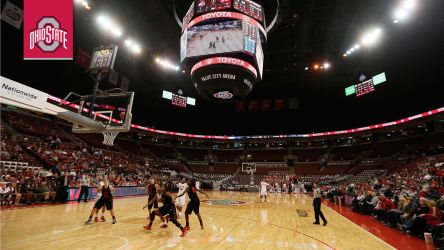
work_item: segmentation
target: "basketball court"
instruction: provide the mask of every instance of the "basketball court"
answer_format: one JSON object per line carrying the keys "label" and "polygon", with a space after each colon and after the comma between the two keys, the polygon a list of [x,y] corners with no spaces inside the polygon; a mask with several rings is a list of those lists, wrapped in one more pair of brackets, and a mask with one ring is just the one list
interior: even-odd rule
{"label": "basketball court", "polygon": [[[107,213],[107,222],[97,222],[90,225],[84,225],[94,202],[83,203],[71,202],[70,204],[9,210],[1,212],[2,249],[157,249],[322,249],[395,249],[385,242],[326,206],[322,208],[325,215],[329,222],[327,226],[313,225],[312,198],[306,195],[269,194],[267,203],[259,203],[258,193],[221,192],[212,191],[208,200],[201,197],[201,212],[205,226],[204,230],[199,228],[197,218],[194,214],[190,216],[191,229],[185,238],[179,237],[181,231],[170,223],[167,229],[160,229],[161,222],[157,217],[151,231],[146,231],[141,227],[147,223],[147,210],[141,210],[146,201],[146,196],[118,199],[114,201],[117,223],[112,226],[110,217]],[[306,211],[308,217],[300,217],[297,210]],[[181,217],[180,221],[183,225],[185,220]]]}

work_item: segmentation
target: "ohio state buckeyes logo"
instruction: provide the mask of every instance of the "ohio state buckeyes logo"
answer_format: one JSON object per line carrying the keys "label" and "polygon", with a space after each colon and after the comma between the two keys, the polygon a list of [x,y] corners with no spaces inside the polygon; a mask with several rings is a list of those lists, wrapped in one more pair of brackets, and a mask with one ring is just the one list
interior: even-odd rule
{"label": "ohio state buckeyes logo", "polygon": [[29,49],[33,50],[36,46],[37,47],[44,52],[53,52],[57,50],[60,46],[67,50],[67,32],[61,28],[58,20],[54,17],[43,17],[37,24],[37,28],[31,31],[29,37],[30,41],[29,45]]}

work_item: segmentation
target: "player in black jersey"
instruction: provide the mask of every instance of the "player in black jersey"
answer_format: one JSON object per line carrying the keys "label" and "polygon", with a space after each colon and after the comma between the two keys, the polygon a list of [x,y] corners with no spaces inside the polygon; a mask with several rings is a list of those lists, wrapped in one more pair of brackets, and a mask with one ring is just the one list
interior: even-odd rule
{"label": "player in black jersey", "polygon": [[156,215],[160,217],[163,223],[162,228],[168,228],[167,222],[168,223],[164,216],[169,214],[169,220],[174,224],[180,229],[182,233],[179,237],[184,237],[187,233],[188,230],[184,229],[181,224],[177,220],[176,209],[174,203],[173,198],[170,193],[166,192],[164,187],[157,188],[157,192],[160,196],[160,200],[157,196],[152,200],[148,204],[148,206],[158,200],[159,200],[163,203],[163,206],[159,208],[155,208],[150,215],[150,221],[148,225],[142,227],[147,230],[151,230],[152,225]]}
{"label": "player in black jersey", "polygon": [[196,181],[194,180],[190,180],[186,189],[182,194],[176,197],[177,198],[183,196],[187,192],[190,199],[189,203],[187,205],[185,213],[186,222],[186,226],[185,229],[188,230],[190,229],[189,224],[189,216],[193,211],[197,216],[198,218],[200,223],[201,229],[205,229],[199,212],[200,205],[200,201],[198,195],[197,197],[197,192],[203,193],[207,198],[210,197],[206,193],[200,190],[196,187]]}
{"label": "player in black jersey", "polygon": [[108,176],[104,175],[103,183],[104,184],[99,186],[97,192],[102,194],[100,198],[95,204],[93,209],[92,210],[88,220],[84,224],[88,224],[92,223],[92,218],[94,214],[97,214],[100,209],[104,206],[106,206],[106,208],[111,214],[113,219],[112,224],[116,224],[116,220],[115,215],[113,209],[113,199],[112,192],[114,192],[114,189],[110,183],[109,185]]}
{"label": "player in black jersey", "polygon": [[[158,208],[158,201],[156,200],[152,203],[150,204],[148,203],[156,197],[156,187],[155,180],[153,179],[151,179],[150,182],[147,187],[148,189],[148,201],[147,205],[143,207],[144,210],[147,206],[149,211],[148,215],[152,214],[151,213],[151,209],[153,208],[154,205],[154,208]],[[148,218],[149,220],[149,217]]]}

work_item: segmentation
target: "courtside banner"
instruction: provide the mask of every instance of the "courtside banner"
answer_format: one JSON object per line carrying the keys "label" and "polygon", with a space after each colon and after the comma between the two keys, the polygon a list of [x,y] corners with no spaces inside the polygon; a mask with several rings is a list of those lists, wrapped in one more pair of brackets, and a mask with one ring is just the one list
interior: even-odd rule
{"label": "courtside banner", "polygon": [[73,0],[24,0],[24,60],[73,60]]}

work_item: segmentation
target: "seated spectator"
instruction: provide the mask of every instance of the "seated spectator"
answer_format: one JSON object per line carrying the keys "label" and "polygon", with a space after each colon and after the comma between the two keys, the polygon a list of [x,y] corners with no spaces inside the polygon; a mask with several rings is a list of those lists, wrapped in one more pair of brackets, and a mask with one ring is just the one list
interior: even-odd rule
{"label": "seated spectator", "polygon": [[435,227],[439,224],[441,223],[441,216],[442,216],[441,212],[436,206],[436,202],[431,200],[427,200],[426,203],[429,210],[427,213],[422,213],[409,220],[410,223],[407,223],[401,226],[401,230],[406,233],[410,233],[421,236],[426,230],[426,226],[430,226]]}
{"label": "seated spectator", "polygon": [[366,197],[365,196],[363,191],[359,191],[357,197],[355,197],[352,201],[352,210],[354,211],[358,211],[359,213],[360,209],[360,208]]}
{"label": "seated spectator", "polygon": [[364,214],[373,214],[373,212],[379,201],[379,197],[377,196],[375,192],[373,192],[369,191],[368,195],[365,202],[363,204],[362,210]]}
{"label": "seated spectator", "polygon": [[386,225],[393,227],[394,227],[399,223],[401,223],[401,216],[407,212],[410,209],[411,205],[411,199],[407,199],[402,197],[402,198],[399,199],[399,203],[397,208],[395,209],[391,209],[387,214],[386,220],[384,221]]}
{"label": "seated spectator", "polygon": [[388,211],[395,208],[395,207],[391,199],[384,196],[385,195],[380,195],[379,198],[379,202],[376,208],[375,209],[374,214],[376,218],[382,220],[386,220],[387,215]]}

